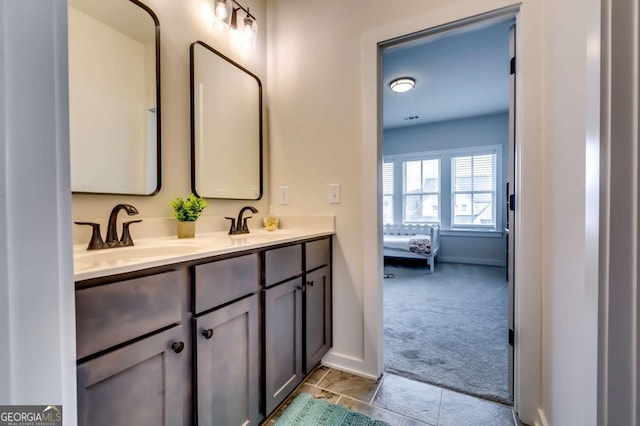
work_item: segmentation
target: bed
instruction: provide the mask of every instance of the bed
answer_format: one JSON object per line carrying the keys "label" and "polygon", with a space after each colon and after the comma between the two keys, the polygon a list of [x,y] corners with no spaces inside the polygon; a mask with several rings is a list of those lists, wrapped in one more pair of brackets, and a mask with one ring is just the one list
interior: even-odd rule
{"label": "bed", "polygon": [[439,251],[439,235],[440,227],[436,224],[412,224],[410,225],[384,225],[383,236],[384,257],[394,258],[426,259],[430,267],[430,272],[433,273],[435,261]]}

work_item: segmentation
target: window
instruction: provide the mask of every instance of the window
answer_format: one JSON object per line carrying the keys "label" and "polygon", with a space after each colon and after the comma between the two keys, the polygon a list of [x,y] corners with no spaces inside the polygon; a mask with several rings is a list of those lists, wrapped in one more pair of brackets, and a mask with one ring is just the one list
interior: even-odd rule
{"label": "window", "polygon": [[394,224],[393,207],[393,197],[394,181],[393,177],[394,167],[394,162],[387,162],[383,164],[383,224]]}
{"label": "window", "polygon": [[496,231],[504,226],[502,191],[497,191],[503,172],[502,153],[505,148],[501,145],[495,144],[433,151],[402,153],[386,155],[383,162],[383,223],[399,225],[406,224],[439,223],[442,230],[490,232]]}
{"label": "window", "polygon": [[489,154],[457,156],[452,156],[452,190],[453,202],[452,227],[496,227],[496,153]]}
{"label": "window", "polygon": [[403,185],[404,223],[438,223],[440,220],[440,159],[426,159],[422,160],[403,161],[404,174]]}

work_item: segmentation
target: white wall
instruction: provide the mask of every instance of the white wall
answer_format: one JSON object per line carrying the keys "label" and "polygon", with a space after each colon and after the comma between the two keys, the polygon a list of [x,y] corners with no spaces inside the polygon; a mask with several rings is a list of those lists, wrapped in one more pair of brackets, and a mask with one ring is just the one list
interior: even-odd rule
{"label": "white wall", "polygon": [[[190,169],[190,82],[189,45],[196,40],[203,41],[257,75],[262,80],[265,108],[268,100],[266,61],[266,0],[248,0],[241,3],[257,18],[258,28],[257,42],[254,50],[246,52],[239,50],[228,32],[219,32],[210,25],[206,8],[211,3],[206,0],[183,0],[179,1],[149,0],[145,2],[159,18],[161,36],[162,178],[162,188],[158,194],[152,197],[73,194],[73,220],[87,220],[105,223],[112,207],[121,202],[132,203],[139,211],[143,222],[132,228],[133,239],[162,234],[175,235],[175,225],[171,219],[170,201],[177,195],[187,195],[191,192]],[[268,213],[269,197],[268,193],[260,201],[209,200],[209,205],[198,225],[198,231],[224,230],[227,225],[222,217],[236,214],[241,207],[248,204],[256,206],[262,215]],[[87,243],[90,236],[90,228],[73,225],[75,243]],[[268,191],[269,167],[268,134],[265,130],[265,187]]]}
{"label": "white wall", "polygon": [[[508,112],[419,125],[388,129],[383,132],[383,155],[392,155],[494,145],[502,145],[501,159],[502,163],[501,174],[498,178],[496,206],[504,211],[505,204],[503,183],[508,173]],[[479,264],[498,266],[506,266],[506,239],[501,235],[493,235],[471,236],[467,233],[458,233],[442,231],[440,261]],[[497,227],[498,231],[504,230],[506,223],[506,214],[502,211],[498,215],[500,222]],[[442,164],[441,174],[450,174],[450,165]],[[451,210],[443,204],[441,214],[446,214]],[[443,181],[443,191],[447,194],[449,186]]]}
{"label": "white wall", "polygon": [[0,171],[0,286],[0,333],[4,346],[0,360],[0,404],[63,405],[64,425],[76,425],[75,336],[75,316],[71,253],[68,129],[67,48],[67,9],[65,0],[48,1],[24,0],[19,2],[0,2],[0,108],[2,112],[0,122]]}
{"label": "white wall", "polygon": [[[378,280],[379,238],[375,233],[380,221],[376,205],[378,193],[380,151],[376,143],[376,71],[375,43],[509,5],[507,1],[406,1],[401,8],[390,8],[383,0],[340,2],[302,2],[294,0],[275,0],[269,3],[269,65],[272,192],[282,185],[290,185],[290,205],[280,208],[293,213],[335,213],[337,229],[334,277],[334,348],[326,361],[373,375],[380,371],[380,325],[374,312],[380,309]],[[518,38],[520,51],[526,54],[518,58],[520,117],[517,123],[520,143],[517,155],[519,206],[516,216],[520,238],[516,243],[517,316],[516,338],[518,359],[516,407],[524,421],[554,424],[595,424],[595,345],[594,322],[585,320],[597,314],[587,297],[594,280],[586,274],[588,264],[598,259],[586,258],[586,214],[592,214],[593,204],[586,201],[586,128],[587,104],[599,99],[592,81],[587,92],[587,41],[598,40],[598,27],[591,26],[593,14],[600,13],[597,0],[557,2],[521,1]],[[343,184],[343,202],[339,205],[326,205],[326,185],[334,182]],[[540,329],[541,316],[545,319],[543,333]],[[540,374],[541,345],[543,361]]]}

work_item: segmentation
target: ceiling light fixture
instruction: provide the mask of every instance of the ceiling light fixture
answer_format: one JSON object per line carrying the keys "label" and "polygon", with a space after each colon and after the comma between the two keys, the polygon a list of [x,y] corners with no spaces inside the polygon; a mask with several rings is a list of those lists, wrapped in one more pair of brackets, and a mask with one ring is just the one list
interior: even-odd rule
{"label": "ceiling light fixture", "polygon": [[415,84],[415,79],[410,77],[403,77],[392,80],[389,84],[391,90],[396,93],[403,93],[408,91],[414,88]]}

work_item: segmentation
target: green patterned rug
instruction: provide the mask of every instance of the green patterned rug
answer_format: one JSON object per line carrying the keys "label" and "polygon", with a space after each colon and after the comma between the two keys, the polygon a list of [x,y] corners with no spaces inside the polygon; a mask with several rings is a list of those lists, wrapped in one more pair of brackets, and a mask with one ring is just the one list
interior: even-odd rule
{"label": "green patterned rug", "polygon": [[389,426],[389,424],[380,420],[374,420],[364,414],[352,412],[345,407],[340,405],[333,404],[325,400],[315,399],[310,395],[305,393],[300,393],[287,408],[276,423],[276,426]]}

